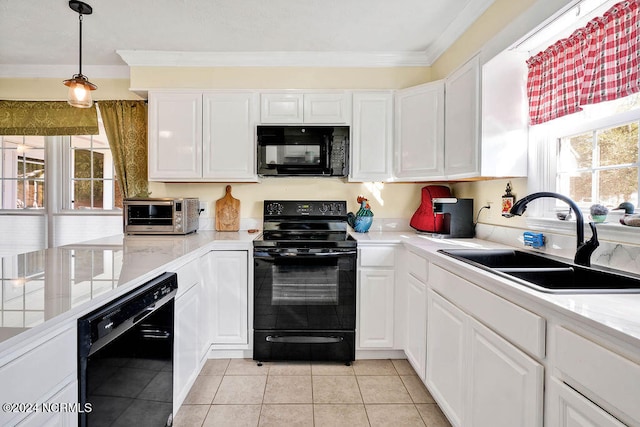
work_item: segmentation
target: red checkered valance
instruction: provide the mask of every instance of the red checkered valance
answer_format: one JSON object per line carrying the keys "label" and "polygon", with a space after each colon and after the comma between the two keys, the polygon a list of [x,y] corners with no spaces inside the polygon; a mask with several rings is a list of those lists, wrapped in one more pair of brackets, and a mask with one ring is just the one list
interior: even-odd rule
{"label": "red checkered valance", "polygon": [[617,99],[640,91],[640,0],[628,0],[616,4],[603,15],[590,21],[586,26],[575,31],[570,37],[560,40],[545,50],[527,60],[528,69],[527,92],[528,90],[530,123],[535,125],[579,111],[582,105]]}

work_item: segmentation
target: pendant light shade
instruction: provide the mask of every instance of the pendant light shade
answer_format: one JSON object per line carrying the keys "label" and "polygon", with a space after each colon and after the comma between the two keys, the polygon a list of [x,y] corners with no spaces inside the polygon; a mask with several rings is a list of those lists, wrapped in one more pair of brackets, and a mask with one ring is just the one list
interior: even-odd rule
{"label": "pendant light shade", "polygon": [[69,88],[68,95],[68,103],[72,106],[80,108],[90,108],[93,103],[91,91],[96,90],[97,86],[88,81],[87,77],[82,74],[82,27],[83,15],[88,15],[92,13],[92,7],[83,2],[75,0],[69,0],[69,7],[79,14],[79,73],[74,75],[71,79],[65,80],[62,83]]}

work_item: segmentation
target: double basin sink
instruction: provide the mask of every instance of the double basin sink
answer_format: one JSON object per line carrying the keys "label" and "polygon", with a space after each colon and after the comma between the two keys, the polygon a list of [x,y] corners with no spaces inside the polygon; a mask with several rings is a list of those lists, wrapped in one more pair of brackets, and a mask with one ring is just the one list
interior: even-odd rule
{"label": "double basin sink", "polygon": [[640,276],[634,276],[613,271],[581,266],[570,262],[565,262],[549,256],[527,251],[504,249],[447,249],[439,252],[497,275],[501,276],[542,292],[557,293],[640,293]]}

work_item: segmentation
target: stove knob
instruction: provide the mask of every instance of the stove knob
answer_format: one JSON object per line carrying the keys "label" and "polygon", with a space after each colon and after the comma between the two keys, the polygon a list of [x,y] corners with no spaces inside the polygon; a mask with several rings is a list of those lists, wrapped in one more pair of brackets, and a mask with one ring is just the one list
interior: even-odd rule
{"label": "stove knob", "polygon": [[326,213],[329,208],[330,207],[326,205],[328,204],[322,203],[324,204],[321,204],[318,210],[319,210],[319,212],[323,214]]}
{"label": "stove knob", "polygon": [[271,203],[267,205],[267,213],[270,215],[278,215],[282,214],[283,208],[283,206],[279,203]]}

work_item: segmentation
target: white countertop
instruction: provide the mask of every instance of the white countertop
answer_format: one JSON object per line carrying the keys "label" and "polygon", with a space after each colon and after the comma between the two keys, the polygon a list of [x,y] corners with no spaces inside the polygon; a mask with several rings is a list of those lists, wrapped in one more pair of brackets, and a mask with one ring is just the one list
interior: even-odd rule
{"label": "white countertop", "polygon": [[143,283],[212,249],[251,249],[251,242],[257,235],[245,231],[231,232],[199,231],[185,236],[130,236],[118,235],[71,245],[9,256],[2,258],[2,285],[0,297],[0,353],[22,340],[35,335],[44,329],[81,316],[100,306],[108,301],[129,291]]}
{"label": "white countertop", "polygon": [[[164,272],[169,271],[213,249],[250,250],[252,240],[259,235],[245,232],[218,232],[202,230],[187,236],[117,236],[2,258],[2,281],[0,339],[0,355],[11,347],[47,329],[83,315]],[[478,239],[442,239],[407,231],[403,232],[385,232],[351,233],[360,246],[383,243],[402,244],[428,257],[431,262],[453,271],[464,271],[466,278],[505,298],[533,311],[540,307],[561,314],[609,336],[613,336],[640,350],[640,294],[548,294],[537,291],[438,253],[437,249],[466,247],[477,248],[499,248],[505,245]]]}

